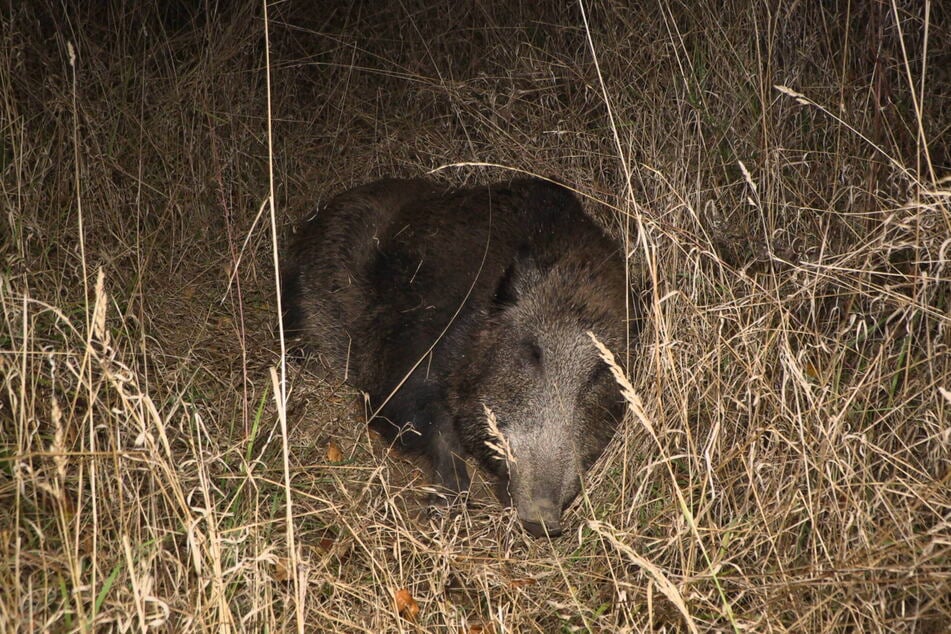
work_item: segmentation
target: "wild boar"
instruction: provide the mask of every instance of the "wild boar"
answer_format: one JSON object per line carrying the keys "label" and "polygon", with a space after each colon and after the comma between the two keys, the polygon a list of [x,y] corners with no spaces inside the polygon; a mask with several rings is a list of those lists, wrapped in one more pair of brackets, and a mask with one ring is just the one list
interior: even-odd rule
{"label": "wild boar", "polygon": [[[367,394],[375,415],[370,423],[403,450],[430,458],[438,484],[454,494],[468,490],[469,477],[464,459],[469,455],[500,479],[500,499],[513,502],[523,526],[534,536],[561,534],[561,513],[580,491],[582,477],[612,437],[625,409],[618,387],[587,333],[592,332],[617,355],[638,332],[640,311],[627,286],[623,251],[583,210],[577,198],[563,186],[542,179],[522,178],[485,186],[454,190],[426,180],[381,180],[344,192],[302,225],[289,252],[282,278],[286,331],[317,351],[332,369]],[[502,439],[489,428],[492,416]]]}

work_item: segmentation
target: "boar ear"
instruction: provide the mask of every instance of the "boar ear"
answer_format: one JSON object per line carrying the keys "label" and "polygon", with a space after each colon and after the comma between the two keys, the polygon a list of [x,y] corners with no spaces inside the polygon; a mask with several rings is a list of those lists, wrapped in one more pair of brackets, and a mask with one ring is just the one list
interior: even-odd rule
{"label": "boar ear", "polygon": [[540,281],[541,275],[537,262],[527,249],[521,248],[499,280],[494,296],[494,302],[500,306],[508,306],[516,303],[523,294]]}

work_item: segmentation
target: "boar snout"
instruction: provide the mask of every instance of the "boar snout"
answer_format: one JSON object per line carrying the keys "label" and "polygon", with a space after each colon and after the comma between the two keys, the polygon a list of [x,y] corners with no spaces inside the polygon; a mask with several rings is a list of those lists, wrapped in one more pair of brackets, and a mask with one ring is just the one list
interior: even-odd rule
{"label": "boar snout", "polygon": [[518,506],[518,512],[519,518],[525,530],[535,538],[541,538],[547,536],[552,539],[559,536],[563,533],[561,522],[561,505],[549,500],[534,500]]}

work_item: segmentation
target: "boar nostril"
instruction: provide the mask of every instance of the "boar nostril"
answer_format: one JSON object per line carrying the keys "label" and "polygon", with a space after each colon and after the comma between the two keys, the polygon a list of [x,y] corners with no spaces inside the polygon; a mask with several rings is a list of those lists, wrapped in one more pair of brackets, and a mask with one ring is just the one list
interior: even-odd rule
{"label": "boar nostril", "polygon": [[550,538],[554,538],[559,537],[562,533],[562,528],[560,524],[545,524],[540,522],[524,521],[522,523],[524,527],[533,537],[540,538],[547,536]]}

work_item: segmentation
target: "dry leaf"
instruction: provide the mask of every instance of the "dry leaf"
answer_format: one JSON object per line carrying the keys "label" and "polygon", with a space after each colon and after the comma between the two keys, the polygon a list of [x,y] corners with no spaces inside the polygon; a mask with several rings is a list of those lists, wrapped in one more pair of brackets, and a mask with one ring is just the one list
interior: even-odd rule
{"label": "dry leaf", "polygon": [[396,592],[395,596],[395,600],[398,613],[405,618],[412,620],[416,619],[420,611],[419,606],[408,590],[404,588]]}
{"label": "dry leaf", "polygon": [[284,558],[276,558],[274,561],[275,570],[274,571],[274,579],[281,582],[287,581],[290,579],[289,568],[289,562]]}
{"label": "dry leaf", "polygon": [[509,581],[509,587],[514,589],[534,585],[537,581],[533,578],[523,578],[519,579],[514,579]]}
{"label": "dry leaf", "polygon": [[340,462],[344,460],[343,452],[337,443],[331,440],[327,443],[326,458],[329,462]]}

